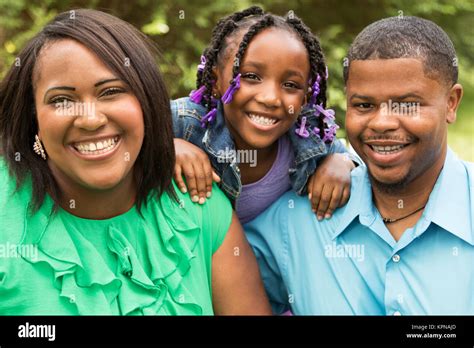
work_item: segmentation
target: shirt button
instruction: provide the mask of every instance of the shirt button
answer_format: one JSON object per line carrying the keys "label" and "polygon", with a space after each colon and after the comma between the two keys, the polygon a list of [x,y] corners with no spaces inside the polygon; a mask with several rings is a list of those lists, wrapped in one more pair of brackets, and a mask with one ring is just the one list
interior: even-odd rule
{"label": "shirt button", "polygon": [[399,311],[395,311],[393,314],[393,316],[401,316],[401,313]]}
{"label": "shirt button", "polygon": [[394,254],[396,255],[393,255],[392,260],[393,262],[398,263],[400,260],[400,256],[398,254]]}

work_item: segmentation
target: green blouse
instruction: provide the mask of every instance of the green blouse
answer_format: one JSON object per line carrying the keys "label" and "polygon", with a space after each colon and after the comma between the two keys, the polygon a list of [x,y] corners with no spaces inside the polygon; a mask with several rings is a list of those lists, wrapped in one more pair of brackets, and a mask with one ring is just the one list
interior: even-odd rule
{"label": "green blouse", "polygon": [[211,274],[213,254],[223,242],[231,222],[232,210],[230,203],[219,189],[214,186],[212,197],[202,206],[192,202],[187,194],[182,194],[173,183],[179,199],[179,204],[166,193],[149,201],[147,207],[142,207],[143,219],[134,207],[122,215],[103,220],[90,220],[77,217],[62,209],[52,215],[53,199],[48,195],[39,211],[32,215],[27,213],[32,192],[30,179],[15,193],[15,181],[9,174],[4,160],[0,156],[0,315],[213,315]]}

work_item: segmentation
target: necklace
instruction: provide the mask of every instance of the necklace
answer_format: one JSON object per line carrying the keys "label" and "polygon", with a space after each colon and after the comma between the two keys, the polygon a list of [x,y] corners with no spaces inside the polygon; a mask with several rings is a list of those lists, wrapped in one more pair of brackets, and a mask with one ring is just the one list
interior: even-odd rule
{"label": "necklace", "polygon": [[384,223],[393,223],[404,219],[420,211],[425,208],[426,204],[412,212],[405,216],[395,219],[386,218],[382,218]]}

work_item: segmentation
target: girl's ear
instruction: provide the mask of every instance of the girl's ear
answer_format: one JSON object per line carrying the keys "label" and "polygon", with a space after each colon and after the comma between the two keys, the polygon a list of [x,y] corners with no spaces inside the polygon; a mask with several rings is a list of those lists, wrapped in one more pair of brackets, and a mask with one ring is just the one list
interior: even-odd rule
{"label": "girl's ear", "polygon": [[218,68],[217,67],[213,67],[212,70],[212,77],[214,81],[212,89],[212,95],[220,98],[221,94],[219,90],[219,86],[222,80],[222,77],[220,72]]}

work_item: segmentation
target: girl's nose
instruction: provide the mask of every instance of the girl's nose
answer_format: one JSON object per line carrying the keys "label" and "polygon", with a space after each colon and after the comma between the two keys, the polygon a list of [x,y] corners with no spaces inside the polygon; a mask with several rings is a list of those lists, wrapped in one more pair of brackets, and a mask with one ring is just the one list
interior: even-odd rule
{"label": "girl's nose", "polygon": [[281,99],[278,92],[275,88],[269,88],[256,95],[256,101],[261,104],[265,105],[268,108],[277,108],[281,106],[282,104]]}

